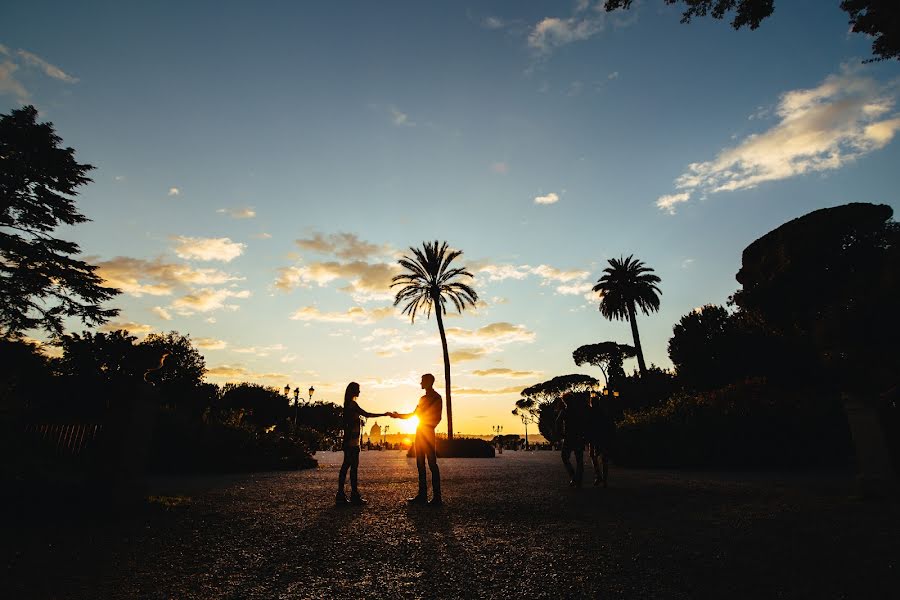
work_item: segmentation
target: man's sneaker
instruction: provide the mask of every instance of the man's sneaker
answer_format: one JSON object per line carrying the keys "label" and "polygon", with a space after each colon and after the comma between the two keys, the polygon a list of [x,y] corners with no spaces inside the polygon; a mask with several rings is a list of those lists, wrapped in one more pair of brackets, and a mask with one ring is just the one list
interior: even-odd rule
{"label": "man's sneaker", "polygon": [[349,503],[353,505],[360,506],[366,505],[367,501],[357,494],[352,494]]}
{"label": "man's sneaker", "polygon": [[417,495],[417,496],[406,499],[408,504],[428,504],[427,496],[421,495]]}
{"label": "man's sneaker", "polygon": [[437,496],[431,499],[428,503],[429,506],[433,506],[436,507],[444,505],[440,496]]}
{"label": "man's sneaker", "polygon": [[344,493],[338,493],[336,496],[335,501],[335,505],[338,506],[345,506],[349,504],[349,502],[346,497]]}

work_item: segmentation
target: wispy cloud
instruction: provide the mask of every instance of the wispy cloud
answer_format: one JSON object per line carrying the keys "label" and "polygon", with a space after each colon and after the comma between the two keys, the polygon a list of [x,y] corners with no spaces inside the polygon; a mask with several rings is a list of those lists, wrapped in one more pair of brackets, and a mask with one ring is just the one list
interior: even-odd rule
{"label": "wispy cloud", "polygon": [[181,193],[180,189],[177,187],[170,187],[167,193],[169,197],[179,196]]}
{"label": "wispy cloud", "polygon": [[493,389],[471,388],[466,388],[464,387],[455,389],[454,394],[469,396],[488,396],[501,395],[520,394],[523,386],[510,386],[505,388]]}
{"label": "wispy cloud", "polygon": [[222,309],[237,310],[239,305],[227,303],[229,299],[245,299],[251,296],[250,290],[215,289],[211,288],[202,288],[174,300],[171,307],[179,313],[188,317],[196,312],[209,312]]}
{"label": "wispy cloud", "polygon": [[408,114],[401,111],[395,107],[390,107],[390,111],[392,119],[392,123],[396,126],[403,127],[412,127],[417,126],[415,122],[411,120]]}
{"label": "wispy cloud", "polygon": [[537,196],[533,199],[535,204],[545,205],[554,204],[558,202],[560,198],[558,194],[554,192],[551,192],[547,194],[542,196]]}
{"label": "wispy cloud", "polygon": [[253,371],[239,364],[230,365],[226,364],[222,364],[207,369],[206,377],[214,380],[223,381],[239,381],[270,383],[275,383],[279,384],[290,379],[289,375],[283,373],[273,372],[265,372],[261,373]]}
{"label": "wispy cloud", "polygon": [[171,313],[164,308],[160,306],[156,306],[150,309],[153,314],[162,319],[168,321],[173,319]]}
{"label": "wispy cloud", "polygon": [[196,338],[191,340],[193,345],[197,348],[203,350],[220,350],[225,349],[228,345],[226,341],[208,337],[203,337],[201,338]]}
{"label": "wispy cloud", "polygon": [[256,217],[256,213],[253,207],[238,207],[236,208],[226,208],[218,209],[216,212],[220,214],[225,214],[235,219],[248,219]]}
{"label": "wispy cloud", "polygon": [[536,371],[524,370],[515,370],[507,368],[490,368],[488,369],[473,370],[472,374],[477,376],[484,377],[520,378],[531,378],[538,377],[541,373]]}
{"label": "wispy cloud", "polygon": [[675,214],[677,205],[683,203],[690,201],[690,193],[686,192],[660,196],[655,203],[657,207],[671,214]]}
{"label": "wispy cloud", "polygon": [[193,268],[188,265],[168,262],[161,259],[147,260],[128,257],[118,257],[105,261],[96,260],[94,256],[87,258],[98,267],[98,275],[104,279],[105,284],[119,289],[128,294],[138,297],[145,295],[158,296],[172,295],[177,289],[196,285],[203,286],[217,285],[242,279],[225,272],[211,268]]}
{"label": "wispy cloud", "polygon": [[[524,326],[505,322],[495,322],[476,329],[468,329],[457,327],[446,328],[447,340],[454,346],[451,355],[452,360],[461,362],[480,358],[488,354],[501,351],[504,346],[519,343],[532,343],[537,335]],[[386,358],[399,353],[410,352],[419,347],[438,346],[440,340],[419,330],[410,335],[384,336],[374,341],[374,345],[366,349]]]}
{"label": "wispy cloud", "polygon": [[476,275],[479,282],[485,281],[494,282],[510,279],[515,280],[523,280],[531,276],[535,276],[541,279],[540,285],[545,286],[555,285],[557,293],[565,295],[578,295],[584,293],[591,287],[589,282],[590,272],[582,269],[561,269],[543,264],[536,266],[486,263],[477,262],[469,266]]}
{"label": "wispy cloud", "polygon": [[588,17],[572,17],[568,18],[546,17],[536,24],[528,36],[528,45],[540,53],[549,53],[554,49],[578,41],[587,40],[603,30],[603,22],[602,15],[592,15]]}
{"label": "wispy cloud", "polygon": [[501,161],[499,162],[495,162],[491,164],[491,171],[497,174],[504,175],[508,174],[509,170],[509,163]]}
{"label": "wispy cloud", "polygon": [[183,236],[176,236],[172,238],[177,243],[174,250],[177,255],[184,259],[193,259],[205,261],[216,261],[229,262],[242,254],[246,246],[242,243],[232,242],[228,237],[218,238],[198,238]]}
{"label": "wispy cloud", "polygon": [[335,323],[345,323],[370,324],[391,316],[395,313],[394,309],[390,307],[371,309],[368,310],[359,306],[352,307],[345,311],[322,312],[317,307],[311,306],[298,308],[289,318],[293,320]]}
{"label": "wispy cloud", "polygon": [[364,260],[369,259],[375,255],[385,254],[391,251],[389,247],[377,245],[360,239],[356,233],[340,232],[332,234],[324,234],[316,231],[311,237],[296,240],[297,246],[303,250],[335,256],[342,259],[351,260]]}
{"label": "wispy cloud", "polygon": [[30,100],[30,94],[23,84],[15,78],[15,73],[22,67],[39,70],[45,75],[63,82],[71,84],[77,83],[78,79],[68,74],[58,67],[50,63],[34,53],[21,49],[14,52],[0,43],[0,54],[6,58],[0,63],[0,95],[11,95],[15,97],[17,102],[24,104]]}
{"label": "wispy cloud", "polygon": [[106,323],[98,328],[99,331],[108,332],[119,330],[125,330],[138,337],[143,337],[155,330],[152,326],[129,321],[128,322],[112,321]]}
{"label": "wispy cloud", "polygon": [[78,79],[67,74],[60,68],[48,62],[42,58],[32,53],[22,49],[19,49],[16,54],[27,64],[37,68],[44,72],[49,77],[63,81],[67,83],[77,83]]}
{"label": "wispy cloud", "polygon": [[275,287],[283,291],[289,291],[297,287],[315,284],[322,288],[336,281],[347,281],[346,285],[340,290],[348,293],[359,302],[391,299],[393,295],[390,290],[391,278],[399,272],[399,266],[391,263],[370,263],[356,260],[348,262],[326,261],[282,268],[275,283]]}
{"label": "wispy cloud", "polygon": [[753,188],[762,183],[781,180],[801,175],[838,169],[871,152],[885,147],[900,129],[900,115],[894,110],[897,98],[897,83],[881,84],[863,74],[861,68],[844,66],[840,73],[831,75],[815,88],[788,91],[781,95],[774,112],[779,121],[766,131],[748,136],[735,147],[723,149],[713,160],[690,164],[685,172],[675,180],[675,187],[683,192],[660,197],[656,203],[660,209],[672,213],[676,204],[688,201],[695,192],[702,195]]}

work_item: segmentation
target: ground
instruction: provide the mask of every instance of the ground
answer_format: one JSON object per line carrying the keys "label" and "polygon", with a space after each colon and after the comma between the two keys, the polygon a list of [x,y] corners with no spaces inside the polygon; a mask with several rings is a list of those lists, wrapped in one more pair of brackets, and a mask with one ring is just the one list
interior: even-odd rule
{"label": "ground", "polygon": [[341,453],[318,453],[318,470],[199,478],[155,479],[149,482],[151,498],[119,512],[70,506],[53,510],[7,510],[1,547],[4,570],[0,598],[333,598],[337,597],[434,598],[516,597],[527,598],[896,598],[900,574],[900,506],[894,501],[863,500],[854,496],[853,474],[847,471],[772,473],[710,473],[611,469],[610,488],[570,489],[557,452],[507,452],[492,459],[442,459],[446,505],[440,508],[406,506],[403,499],[415,493],[415,463],[401,452],[368,452],[361,454],[360,482],[368,507],[332,507]]}

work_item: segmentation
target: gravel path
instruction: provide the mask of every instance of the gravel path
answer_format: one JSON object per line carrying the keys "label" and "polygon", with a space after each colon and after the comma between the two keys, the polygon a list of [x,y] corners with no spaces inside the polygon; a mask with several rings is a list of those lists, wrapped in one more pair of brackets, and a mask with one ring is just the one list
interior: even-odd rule
{"label": "gravel path", "polygon": [[441,459],[446,505],[440,508],[407,507],[402,500],[415,492],[415,462],[399,452],[362,452],[360,487],[371,503],[363,508],[332,507],[341,454],[318,453],[319,469],[297,472],[152,481],[152,493],[161,497],[124,513],[72,510],[38,516],[7,514],[2,550],[6,577],[0,597],[151,598],[330,598],[342,597],[421,598],[519,597],[524,598],[860,598],[897,597],[900,563],[900,508],[896,503],[855,500],[851,474],[731,474],[611,469],[611,487],[570,490],[556,452],[508,452],[493,459]]}

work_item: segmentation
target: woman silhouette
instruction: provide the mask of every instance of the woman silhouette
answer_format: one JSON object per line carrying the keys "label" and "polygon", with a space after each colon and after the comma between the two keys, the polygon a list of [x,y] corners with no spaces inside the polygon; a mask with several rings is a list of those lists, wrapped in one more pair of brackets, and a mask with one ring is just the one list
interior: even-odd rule
{"label": "woman silhouette", "polygon": [[[385,416],[385,413],[370,413],[362,409],[356,400],[360,394],[360,387],[358,383],[350,382],[345,390],[343,410],[344,428],[344,434],[342,447],[344,454],[343,462],[340,469],[336,504],[340,506],[348,504],[363,505],[367,502],[361,497],[358,491],[358,472],[360,449],[360,434],[361,422],[360,417],[374,417]],[[348,469],[350,473],[351,496],[349,502],[345,495],[345,482]]]}

